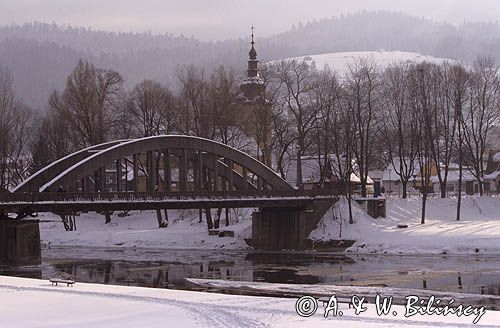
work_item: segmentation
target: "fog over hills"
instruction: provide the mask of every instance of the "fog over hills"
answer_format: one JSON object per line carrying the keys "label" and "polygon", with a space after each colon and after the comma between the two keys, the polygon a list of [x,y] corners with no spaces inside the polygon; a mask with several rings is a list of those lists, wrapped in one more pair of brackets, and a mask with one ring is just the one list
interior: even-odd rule
{"label": "fog over hills", "polygon": [[[121,73],[129,88],[145,78],[158,80],[175,88],[177,67],[189,64],[205,67],[208,71],[220,65],[228,66],[243,74],[248,56],[249,36],[225,41],[209,42],[168,34],[159,35],[150,33],[118,33],[99,31],[88,28],[39,23],[0,27],[0,65],[8,68],[13,74],[18,95],[34,108],[44,108],[51,90],[63,88],[66,78],[81,57],[85,57],[99,67],[113,69]],[[292,57],[336,52],[359,51],[395,50],[413,52],[438,57],[451,58],[470,63],[479,55],[490,55],[500,59],[500,25],[496,23],[464,23],[460,25],[453,25],[393,12],[362,12],[296,25],[289,30],[266,38],[260,38],[257,32],[256,47],[261,61]]]}

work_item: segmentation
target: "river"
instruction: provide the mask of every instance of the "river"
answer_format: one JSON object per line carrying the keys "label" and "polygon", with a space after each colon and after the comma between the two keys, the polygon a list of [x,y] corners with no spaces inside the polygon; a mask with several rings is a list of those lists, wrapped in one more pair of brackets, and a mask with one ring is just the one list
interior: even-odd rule
{"label": "river", "polygon": [[180,289],[186,289],[184,278],[201,278],[300,284],[325,284],[367,286],[382,286],[411,288],[493,295],[500,295],[500,256],[474,255],[419,256],[371,255],[354,255],[334,253],[304,252],[300,253],[280,252],[258,252],[210,250],[171,250],[74,247],[51,247],[42,250],[42,266],[18,267],[0,267],[0,274],[5,275],[47,279],[55,275],[68,274],[79,282]]}

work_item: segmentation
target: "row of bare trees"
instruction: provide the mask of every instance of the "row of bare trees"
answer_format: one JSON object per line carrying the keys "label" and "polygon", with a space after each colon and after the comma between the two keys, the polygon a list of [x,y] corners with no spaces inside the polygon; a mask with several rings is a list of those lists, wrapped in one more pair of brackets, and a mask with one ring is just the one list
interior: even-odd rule
{"label": "row of bare trees", "polygon": [[[500,109],[500,80],[498,68],[492,58],[479,58],[469,67],[455,62],[431,63],[395,63],[383,69],[368,59],[362,59],[352,63],[342,75],[327,68],[319,71],[304,62],[294,61],[284,61],[273,64],[266,70],[269,89],[273,90],[273,146],[277,171],[286,176],[287,160],[296,160],[297,182],[300,188],[302,181],[301,155],[317,155],[322,179],[333,173],[341,180],[348,181],[352,173],[356,173],[361,181],[361,195],[366,196],[369,171],[392,165],[402,184],[403,198],[407,198],[410,181],[418,175],[422,196],[422,223],[425,223],[425,205],[431,185],[430,176],[435,174],[439,182],[441,197],[446,197],[449,171],[452,163],[459,163],[459,194],[461,193],[463,173],[468,170],[478,182],[479,194],[483,195],[487,150],[497,143]],[[460,216],[460,199],[457,209],[457,220]]]}
{"label": "row of bare trees", "polygon": [[[145,80],[129,90],[123,86],[124,81],[118,72],[98,68],[81,59],[67,80],[66,87],[61,91],[54,91],[49,100],[47,113],[37,120],[32,133],[26,133],[33,123],[29,110],[16,99],[12,91],[12,79],[6,71],[0,71],[0,85],[2,186],[13,185],[25,175],[29,168],[33,171],[76,149],[119,138],[129,138],[171,133],[193,135],[216,140],[240,149],[252,149],[249,144],[254,143],[272,150],[273,168],[286,178],[292,162],[295,166],[298,188],[303,185],[302,155],[318,156],[320,182],[326,182],[332,174],[346,182],[355,172],[361,182],[361,194],[366,197],[369,171],[392,165],[403,185],[403,197],[407,197],[410,182],[418,173],[424,205],[430,185],[431,170],[439,180],[441,196],[446,198],[446,187],[451,163],[459,163],[461,178],[464,171],[469,171],[479,183],[480,194],[484,193],[485,153],[492,144],[500,112],[500,82],[498,68],[491,58],[478,58],[471,67],[454,62],[444,62],[439,64],[403,62],[381,68],[368,58],[352,62],[343,73],[326,68],[319,70],[312,64],[296,60],[286,60],[267,64],[260,73],[265,85],[265,93],[248,116],[237,110],[243,102],[235,72],[220,67],[209,73],[194,66],[178,68],[177,85],[171,88],[155,81]],[[253,141],[242,129],[243,125],[252,126]],[[24,159],[24,167],[18,168],[13,164],[20,160]],[[31,156],[25,149],[31,143]]]}
{"label": "row of bare trees", "polygon": [[239,130],[235,128],[235,108],[239,95],[239,89],[234,72],[228,71],[221,67],[214,71],[211,75],[207,75],[204,70],[191,66],[180,68],[178,74],[179,83],[177,95],[167,86],[153,80],[145,80],[128,91],[123,86],[123,80],[118,72],[96,68],[90,63],[80,60],[72,73],[68,76],[66,86],[61,92],[55,90],[48,100],[48,110],[38,122],[33,150],[34,170],[38,169],[60,157],[75,150],[115,139],[122,139],[175,133],[193,135],[213,139],[234,146],[240,146],[244,139]]}
{"label": "row of bare trees", "polygon": [[23,180],[29,172],[28,169],[31,165],[31,161],[28,150],[28,147],[31,140],[29,131],[33,124],[31,109],[24,104],[20,100],[15,94],[12,75],[7,69],[0,66],[0,192],[16,185],[17,181]]}

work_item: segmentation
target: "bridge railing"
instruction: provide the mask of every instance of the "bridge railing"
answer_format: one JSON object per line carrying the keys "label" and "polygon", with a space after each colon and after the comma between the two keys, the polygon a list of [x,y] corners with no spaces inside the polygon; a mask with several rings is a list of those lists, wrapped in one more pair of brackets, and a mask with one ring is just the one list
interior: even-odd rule
{"label": "bridge railing", "polygon": [[43,202],[87,202],[110,201],[162,201],[175,200],[179,201],[200,200],[235,199],[277,198],[331,197],[343,194],[344,190],[341,188],[331,188],[329,189],[303,190],[273,191],[210,191],[170,192],[96,192],[92,193],[88,192],[53,192],[31,193],[0,193],[0,202],[9,203],[13,203],[24,202],[28,203]]}

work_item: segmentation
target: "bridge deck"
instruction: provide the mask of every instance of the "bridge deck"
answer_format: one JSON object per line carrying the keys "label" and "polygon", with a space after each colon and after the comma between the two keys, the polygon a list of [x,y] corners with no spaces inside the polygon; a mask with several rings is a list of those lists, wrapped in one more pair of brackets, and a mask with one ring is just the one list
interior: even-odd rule
{"label": "bridge deck", "polygon": [[337,198],[339,193],[331,190],[304,191],[294,190],[292,191],[258,192],[254,191],[248,192],[235,191],[229,192],[183,192],[159,192],[147,193],[125,192],[87,193],[17,193],[0,195],[0,211],[9,212],[63,212],[96,211],[137,210],[166,209],[190,209],[226,207],[233,208],[311,208],[315,199]]}

